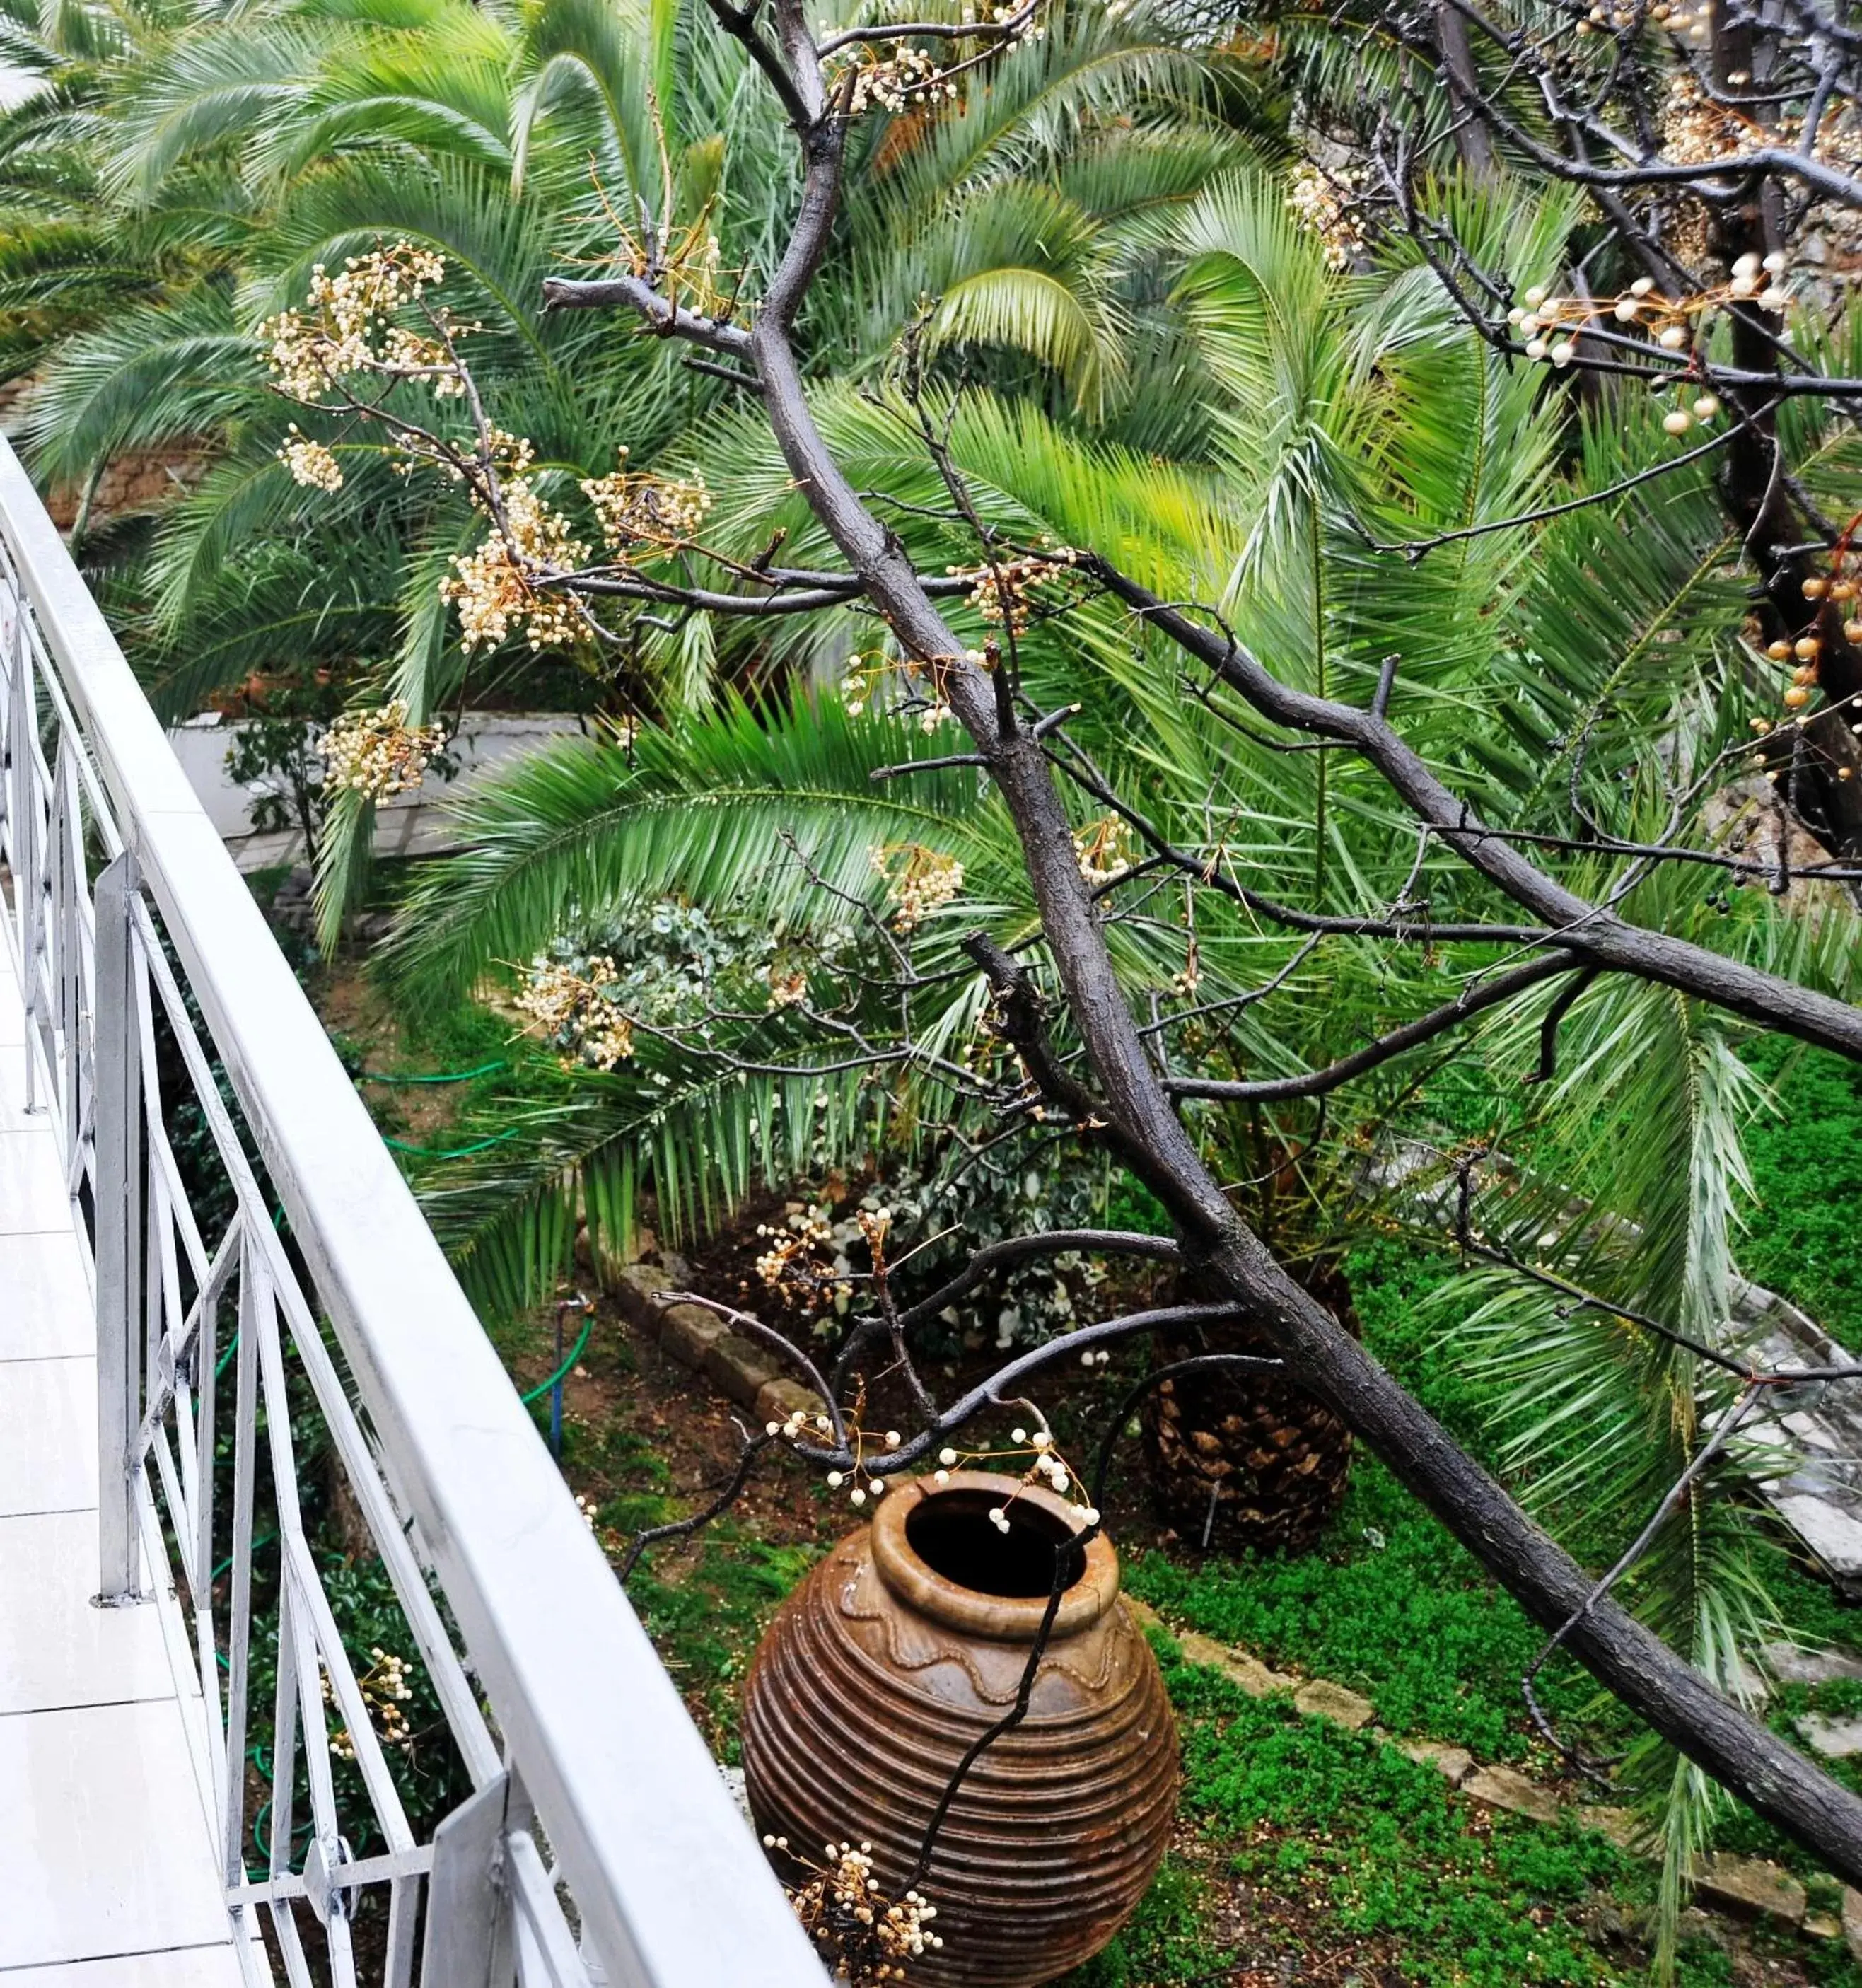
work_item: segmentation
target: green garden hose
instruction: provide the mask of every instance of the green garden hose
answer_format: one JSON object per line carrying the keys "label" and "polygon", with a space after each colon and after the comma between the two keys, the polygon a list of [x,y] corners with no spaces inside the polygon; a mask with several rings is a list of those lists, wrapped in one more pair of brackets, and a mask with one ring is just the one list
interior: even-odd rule
{"label": "green garden hose", "polygon": [[[430,1085],[460,1083],[508,1069],[507,1063],[502,1058],[460,1072],[433,1073],[390,1073],[364,1070],[358,1081],[395,1086]],[[471,1156],[516,1135],[515,1128],[455,1149],[435,1149],[384,1135],[384,1143],[394,1150],[419,1158],[444,1161]]]}
{"label": "green garden hose", "polygon": [[438,1084],[465,1081],[508,1068],[505,1060],[500,1058],[462,1072],[429,1074],[397,1074],[364,1070],[360,1080],[390,1085]]}
{"label": "green garden hose", "polygon": [[[233,1565],[233,1556],[228,1556],[215,1567],[210,1576],[210,1584]],[[251,1550],[255,1554],[262,1547],[274,1543],[277,1536],[274,1533],[261,1536],[252,1541]]]}
{"label": "green garden hose", "polygon": [[444,1161],[455,1159],[480,1152],[515,1136],[518,1128],[512,1128],[490,1137],[455,1149],[436,1149],[407,1142],[383,1134],[384,1143],[392,1149],[417,1157]]}
{"label": "green garden hose", "polygon": [[593,1319],[592,1313],[586,1320],[580,1334],[561,1366],[546,1380],[519,1396],[522,1404],[528,1405],[546,1393],[565,1378],[576,1364],[586,1347],[593,1330]]}

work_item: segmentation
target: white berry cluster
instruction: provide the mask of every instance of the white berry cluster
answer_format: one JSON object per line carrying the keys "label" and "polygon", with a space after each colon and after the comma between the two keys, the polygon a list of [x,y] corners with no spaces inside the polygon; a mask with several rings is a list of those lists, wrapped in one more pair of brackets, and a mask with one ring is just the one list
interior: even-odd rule
{"label": "white berry cluster", "polygon": [[1680,299],[1660,294],[1651,278],[1639,278],[1617,297],[1587,299],[1560,297],[1539,284],[1525,291],[1523,305],[1509,310],[1508,323],[1524,339],[1526,357],[1566,367],[1574,357],[1571,343],[1590,323],[1607,315],[1621,325],[1643,329],[1663,351],[1681,352],[1695,343],[1696,320],[1731,303],[1749,303],[1770,311],[1782,312],[1788,306],[1789,292],[1778,279],[1789,266],[1784,254],[1777,251],[1762,259],[1752,252],[1736,259],[1728,282]]}
{"label": "white berry cluster", "polygon": [[[357,372],[409,370],[392,353],[404,353],[406,347],[394,343],[388,319],[394,312],[419,300],[444,279],[445,265],[441,255],[404,241],[349,260],[333,276],[321,263],[314,266],[304,310],[286,310],[261,326],[260,335],[272,375],[288,396],[315,403],[340,379]],[[434,340],[431,347],[449,367],[444,349]],[[427,371],[432,362],[424,358],[411,370]],[[448,326],[455,336],[466,328]]]}
{"label": "white berry cluster", "polygon": [[836,1231],[826,1207],[796,1203],[788,1210],[783,1226],[759,1223],[756,1233],[769,1245],[755,1259],[756,1273],[769,1289],[803,1302],[812,1297],[832,1273],[816,1260],[817,1253],[833,1249]]}
{"label": "white berry cluster", "polygon": [[[467,390],[463,370],[439,339],[397,326],[388,329],[384,343],[382,357],[384,367],[407,377],[427,379],[437,399],[463,398]],[[450,325],[451,335],[456,340],[471,327]]]}
{"label": "white berry cluster", "polygon": [[595,512],[607,545],[614,549],[637,544],[669,548],[687,544],[699,535],[715,499],[701,476],[684,482],[648,474],[630,475],[619,468],[603,478],[584,480],[580,486]]}
{"label": "white berry cluster", "polygon": [[806,1435],[812,1441],[817,1436],[832,1439],[833,1422],[825,1413],[809,1415],[795,1411],[783,1422],[772,1421],[765,1424],[765,1434],[794,1442]]}
{"label": "white berry cluster", "polygon": [[[789,1892],[792,1907],[839,1980],[851,1988],[874,1988],[908,1979],[908,1963],[944,1946],[941,1938],[928,1930],[938,1909],[918,1891],[909,1888],[897,1902],[887,1899],[874,1872],[872,1844],[844,1842],[825,1845],[826,1864],[818,1866],[797,1855],[809,1876]],[[792,1855],[787,1837],[766,1834],[762,1839],[765,1848]]]}
{"label": "white berry cluster", "polygon": [[[900,46],[886,56],[874,47],[862,47],[846,66],[831,68],[826,79],[830,96],[837,96],[839,85],[850,68],[853,79],[848,114],[855,116],[874,107],[897,114],[917,101],[955,99],[958,93],[955,71],[972,66],[976,56],[956,63],[947,72],[930,52],[909,46]],[[966,5],[961,17],[964,25],[990,33],[992,47],[999,48],[1042,39],[1044,32],[1026,6],[1012,0],[999,0],[981,12]],[[832,31],[823,23],[823,35]]]}
{"label": "white berry cluster", "polygon": [[[1024,1484],[1039,1484],[1059,1495],[1072,1498],[1083,1493],[1076,1476],[1055,1446],[1050,1432],[1044,1428],[1032,1432],[1018,1426],[1011,1431],[1010,1449],[961,1452],[948,1445],[940,1450],[934,1481],[940,1486],[947,1484],[954,1468],[977,1466],[993,1468],[1032,1458],[1021,1470]],[[1012,1529],[1009,1513],[1015,1493],[1002,1505],[989,1510],[987,1516],[991,1524],[1005,1537]],[[1076,1509],[1086,1525],[1097,1525],[1101,1515],[1097,1507],[1080,1503]]]}
{"label": "white berry cluster", "polygon": [[781,1224],[759,1223],[757,1233],[767,1244],[755,1261],[756,1272],[767,1288],[792,1310],[809,1316],[828,1307],[843,1315],[850,1307],[851,1286],[855,1277],[855,1245],[863,1241],[876,1266],[892,1221],[892,1211],[870,1192],[852,1215],[836,1218],[827,1206],[799,1201],[787,1203]]}
{"label": "white berry cluster", "polygon": [[[402,1707],[413,1698],[409,1676],[412,1666],[408,1660],[377,1646],[370,1649],[370,1667],[356,1680],[384,1745],[411,1753],[413,1744],[412,1730]],[[329,1740],[329,1750],[336,1758],[353,1761],[357,1757],[353,1737],[346,1728],[338,1728]],[[324,1702],[333,1706],[336,1702],[329,1675],[325,1671],[320,1679]]]}
{"label": "white berry cluster", "polygon": [[[1583,299],[1554,296],[1542,284],[1526,289],[1522,303],[1509,310],[1507,323],[1522,340],[1525,356],[1561,369],[1569,367],[1577,356],[1577,341],[1592,323],[1608,318],[1620,326],[1643,331],[1661,351],[1676,355],[1688,352],[1697,344],[1702,320],[1729,306],[1746,305],[1783,313],[1790,299],[1781,279],[1789,265],[1782,252],[1762,257],[1754,252],[1742,255],[1733,263],[1728,281],[1689,296],[1674,299],[1660,293],[1651,278],[1639,278],[1615,298]],[[1682,401],[1663,418],[1664,431],[1678,438],[1721,413],[1719,397],[1684,380],[1677,382]]]}
{"label": "white berry cluster", "polygon": [[[901,715],[914,718],[921,730],[928,735],[950,720],[954,714],[947,695],[947,671],[936,665],[924,667],[881,651],[870,655],[853,658],[840,685],[840,694],[849,715],[860,716],[890,675],[900,672],[905,680],[904,691],[894,708]],[[972,651],[968,659],[980,666],[985,661],[981,651]]]}
{"label": "white berry cluster", "polygon": [[440,583],[441,597],[458,607],[462,647],[467,651],[503,641],[515,627],[522,626],[533,651],[576,641],[584,630],[575,604],[565,592],[539,583],[576,568],[586,556],[587,546],[575,538],[568,520],[546,502],[528,478],[516,478],[502,485],[502,523],[477,550],[455,557],[453,573]]}
{"label": "white berry cluster", "polygon": [[771,1011],[799,1006],[807,999],[809,985],[806,973],[798,969],[785,969],[772,961],[765,975],[769,988],[769,1006]]}
{"label": "white berry cluster", "polygon": [[1082,878],[1095,888],[1113,881],[1130,870],[1137,857],[1137,847],[1127,824],[1121,817],[1110,816],[1079,830],[1073,837],[1076,857]]}
{"label": "white berry cluster", "polygon": [[298,485],[333,493],[342,489],[344,475],[333,452],[323,442],[302,435],[295,423],[289,424],[287,442],[275,454]]}
{"label": "white berry cluster", "polygon": [[[1717,101],[1690,67],[1682,66],[1671,74],[1662,109],[1661,130],[1664,157],[1674,163],[1691,165],[1718,164],[1769,146],[1806,150],[1819,161],[1853,171],[1862,160],[1854,108],[1839,96],[1820,118],[1813,144],[1803,145],[1803,117],[1782,108],[1768,125],[1732,104]],[[1678,39],[1700,47],[1712,38],[1708,7],[1671,6],[1658,0],[1648,18]],[[1749,90],[1755,81],[1750,71],[1734,70],[1726,76],[1727,88],[1735,92]]]}
{"label": "white berry cluster", "polygon": [[328,789],[353,790],[377,801],[421,785],[428,764],[444,744],[445,732],[439,725],[410,727],[408,704],[397,698],[374,708],[343,713],[319,739],[316,749],[324,766],[324,784]]}
{"label": "white berry cluster", "polygon": [[579,969],[573,962],[540,958],[533,963],[530,982],[517,997],[515,1005],[559,1051],[559,1060],[566,1069],[583,1065],[609,1071],[634,1053],[633,1023],[615,1006],[620,975],[611,957],[594,954]]}
{"label": "white berry cluster", "polygon": [[956,857],[915,843],[873,849],[870,853],[873,867],[887,882],[894,929],[903,935],[914,931],[924,921],[957,898],[965,880],[964,866]]}
{"label": "white berry cluster", "polygon": [[840,696],[849,716],[863,715],[875,692],[896,665],[896,659],[882,650],[872,656],[857,655],[850,660],[840,685]]}
{"label": "white berry cluster", "polygon": [[1337,272],[1355,267],[1367,250],[1367,238],[1350,193],[1356,176],[1348,170],[1334,177],[1304,161],[1293,169],[1286,195],[1287,208],[1320,242],[1327,266]]}
{"label": "white berry cluster", "polygon": [[[456,558],[439,587],[442,599],[458,607],[464,648],[499,644],[521,627],[534,650],[576,642],[586,624],[573,599],[549,584],[580,564],[588,553],[563,515],[544,499],[529,473],[535,452],[530,442],[494,429],[456,445],[352,398],[356,411],[384,420],[393,435],[385,450],[404,476],[419,462],[438,463],[455,480],[469,481],[473,506],[492,519],[495,529],[481,546]],[[421,300],[445,276],[444,258],[404,241],[350,261],[336,276],[316,266],[303,310],[285,312],[262,328],[270,371],[287,395],[317,404],[345,377],[365,373],[380,380],[424,382],[441,399],[463,397],[468,382],[451,347],[475,327]],[[332,492],[343,486],[343,472],[326,446],[300,434],[294,424],[279,455],[298,483]],[[431,329],[420,331],[390,322],[394,312],[419,304]],[[684,493],[671,509],[694,503],[691,486],[673,486]]]}
{"label": "white berry cluster", "polygon": [[812,1285],[816,1276],[807,1243],[801,1237],[772,1230],[766,1225],[759,1225],[759,1235],[770,1238],[769,1246],[757,1256],[754,1266],[759,1278],[772,1291],[780,1291],[800,1280]]}
{"label": "white berry cluster", "polygon": [[[899,1429],[870,1430],[863,1425],[867,1400],[863,1381],[841,1419],[842,1439],[851,1459],[849,1467],[829,1469],[823,1481],[830,1490],[847,1493],[850,1503],[857,1509],[885,1495],[888,1478],[875,1472],[868,1458],[888,1456],[899,1450],[904,1439]],[[765,1435],[793,1443],[804,1440],[815,1446],[834,1442],[834,1424],[826,1415],[794,1409],[784,1420],[765,1422]]]}
{"label": "white berry cluster", "polygon": [[847,1423],[847,1440],[853,1452],[853,1465],[851,1471],[830,1470],[824,1479],[830,1490],[847,1490],[850,1503],[857,1508],[863,1506],[870,1496],[877,1500],[886,1493],[888,1480],[884,1476],[872,1474],[864,1460],[868,1450],[897,1451],[903,1440],[901,1431],[890,1428],[876,1436],[860,1425],[861,1408],[857,1407]]}
{"label": "white berry cluster", "polygon": [[1062,546],[1039,555],[1030,555],[978,566],[948,566],[948,575],[969,583],[968,603],[987,624],[1008,627],[1015,635],[1026,632],[1032,609],[1028,597],[1032,589],[1074,568],[1081,556],[1076,548]]}
{"label": "white berry cluster", "polygon": [[[891,113],[900,113],[916,100],[956,96],[956,83],[944,76],[934,58],[923,50],[907,46],[884,58],[871,50],[863,50],[850,64],[854,80],[848,106],[850,115],[858,115],[875,106]],[[840,80],[837,74],[830,76],[830,89]]]}

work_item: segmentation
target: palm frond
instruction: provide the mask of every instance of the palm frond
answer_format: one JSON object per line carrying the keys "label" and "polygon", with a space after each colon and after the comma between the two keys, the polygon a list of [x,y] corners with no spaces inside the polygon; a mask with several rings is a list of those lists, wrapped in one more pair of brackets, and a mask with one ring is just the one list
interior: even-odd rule
{"label": "palm frond", "polygon": [[852,719],[833,702],[761,713],[733,698],[712,711],[644,729],[630,748],[600,740],[569,740],[531,755],[461,799],[453,812],[467,849],[424,875],[402,918],[394,958],[404,984],[461,989],[497,962],[520,961],[574,925],[590,925],[640,898],[678,892],[715,905],[755,904],[760,916],[780,928],[845,916],[840,898],[871,895],[874,847],[914,840],[948,849],[969,839],[966,824],[982,810],[974,780],[945,771],[875,785],[874,768],[934,755],[924,736],[884,717]]}

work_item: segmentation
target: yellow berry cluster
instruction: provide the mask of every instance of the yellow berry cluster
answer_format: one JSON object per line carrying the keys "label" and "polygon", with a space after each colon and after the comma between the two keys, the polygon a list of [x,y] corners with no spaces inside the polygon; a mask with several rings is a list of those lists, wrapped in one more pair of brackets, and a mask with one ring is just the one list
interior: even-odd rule
{"label": "yellow berry cluster", "polygon": [[1817,628],[1826,607],[1843,610],[1843,637],[1851,644],[1862,644],[1862,619],[1857,616],[1857,583],[1839,573],[1834,576],[1813,575],[1802,580],[1800,591],[1812,607],[1812,620],[1804,631],[1796,636],[1776,638],[1766,644],[1765,654],[1772,662],[1792,665],[1790,679],[1782,696],[1786,708],[1794,712],[1801,711],[1809,702],[1819,679],[1819,669],[1825,643]]}
{"label": "yellow berry cluster", "polygon": [[610,1071],[634,1053],[633,1023],[617,1009],[610,990],[620,977],[613,960],[605,955],[592,955],[583,972],[560,960],[539,962],[515,1004],[561,1052],[559,1060],[566,1070],[583,1064]]}
{"label": "yellow berry cluster", "polygon": [[325,787],[335,790],[353,790],[373,800],[380,800],[420,786],[431,759],[443,748],[446,734],[441,725],[409,726],[410,708],[406,701],[396,699],[372,709],[349,712],[340,716],[319,739],[316,749],[323,762]]}
{"label": "yellow berry cluster", "polygon": [[874,848],[870,853],[873,868],[887,881],[894,929],[906,935],[960,895],[965,880],[965,866],[954,856],[914,843]]}

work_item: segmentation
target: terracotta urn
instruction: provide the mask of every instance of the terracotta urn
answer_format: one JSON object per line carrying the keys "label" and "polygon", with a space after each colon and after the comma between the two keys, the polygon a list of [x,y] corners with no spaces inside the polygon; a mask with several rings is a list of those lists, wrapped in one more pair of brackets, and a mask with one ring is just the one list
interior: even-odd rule
{"label": "terracotta urn", "polygon": [[[930,1988],[1035,1988],[1077,1966],[1104,1946],[1139,1902],[1166,1848],[1178,1794],[1176,1728],[1155,1658],[1119,1593],[1118,1557],[1103,1536],[1078,1547],[1076,1512],[1059,1496],[1000,1476],[957,1472],[941,1486],[927,1479],[900,1482],[880,1500],[871,1523],[843,1540],[782,1608],[759,1648],[745,1691],[742,1744],[750,1803],[760,1831],[783,1837],[817,1862],[830,1841],[870,1844],[881,1892],[896,1898],[910,1881],[928,1824],[961,1756],[1012,1706],[1049,1598],[1057,1549],[1074,1561],[1022,1723],[986,1750],[961,1784],[919,1888],[936,1907],[942,1949],[912,1962],[908,1980]],[[992,1507],[1007,1510],[1005,1535],[988,1517]]]}

